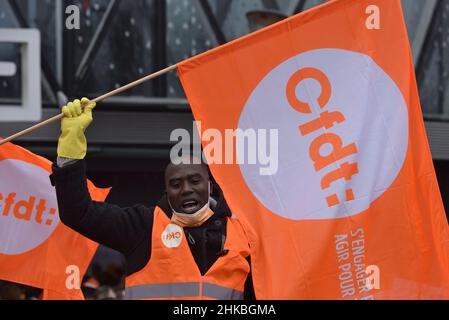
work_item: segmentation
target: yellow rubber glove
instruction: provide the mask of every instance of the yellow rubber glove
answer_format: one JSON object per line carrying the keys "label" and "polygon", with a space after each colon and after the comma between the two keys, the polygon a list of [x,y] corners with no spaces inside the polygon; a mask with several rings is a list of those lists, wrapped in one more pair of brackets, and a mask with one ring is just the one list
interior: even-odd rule
{"label": "yellow rubber glove", "polygon": [[86,98],[82,98],[81,101],[77,99],[72,102],[70,102],[62,108],[62,112],[64,115],[61,122],[61,134],[59,138],[57,152],[58,156],[61,157],[73,159],[82,159],[85,157],[87,149],[87,142],[84,133],[87,128],[93,120],[92,111],[96,104],[95,102],[91,102]]}

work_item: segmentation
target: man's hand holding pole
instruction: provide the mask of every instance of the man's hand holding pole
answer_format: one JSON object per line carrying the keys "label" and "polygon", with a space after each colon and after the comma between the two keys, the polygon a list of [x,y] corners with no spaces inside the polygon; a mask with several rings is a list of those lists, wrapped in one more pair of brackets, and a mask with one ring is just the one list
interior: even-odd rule
{"label": "man's hand holding pole", "polygon": [[85,135],[85,131],[93,120],[92,113],[92,109],[97,105],[85,97],[80,100],[77,99],[72,102],[70,102],[61,109],[64,116],[61,121],[61,134],[59,138],[57,151],[58,157],[73,159],[82,159],[85,157],[87,150],[87,141]]}

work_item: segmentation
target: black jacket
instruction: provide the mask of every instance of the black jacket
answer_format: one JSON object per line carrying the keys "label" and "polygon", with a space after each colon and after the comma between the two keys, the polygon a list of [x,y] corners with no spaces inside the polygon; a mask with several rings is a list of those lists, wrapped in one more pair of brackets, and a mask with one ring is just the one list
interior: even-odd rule
{"label": "black jacket", "polygon": [[[87,186],[85,161],[81,160],[61,168],[53,165],[53,173],[50,177],[53,184],[56,188],[60,219],[65,225],[94,241],[109,247],[122,253],[126,259],[127,275],[130,275],[142,269],[148,262],[151,256],[151,248],[154,207],[148,207],[141,205],[124,208],[104,202],[92,201]],[[219,257],[225,253],[223,246],[226,235],[226,218],[232,215],[222,195],[212,208],[214,215],[205,222],[202,226],[194,228],[184,228],[191,252],[202,275],[206,272]],[[250,274],[245,285],[245,299],[254,299],[254,294]],[[170,219],[172,214],[165,196],[157,204]]]}

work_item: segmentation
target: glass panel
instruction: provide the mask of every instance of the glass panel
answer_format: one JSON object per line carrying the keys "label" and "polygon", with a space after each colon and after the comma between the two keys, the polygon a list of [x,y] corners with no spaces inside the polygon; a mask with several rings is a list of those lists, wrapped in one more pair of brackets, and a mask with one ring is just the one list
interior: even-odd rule
{"label": "glass panel", "polygon": [[[19,104],[21,97],[21,84],[22,80],[21,73],[21,53],[19,44],[7,43],[0,43],[0,61],[15,63],[17,69],[15,75],[11,77],[9,76],[0,76],[0,106],[3,104]],[[16,28],[17,24],[14,18],[14,16],[9,6],[6,1],[0,1],[0,28]]]}
{"label": "glass panel", "polygon": [[[78,82],[78,86],[70,85],[73,94],[80,95],[95,96],[132,81],[153,71],[154,32],[153,28],[154,16],[161,12],[154,12],[154,0],[135,0],[133,1],[122,1],[106,26],[103,39],[95,49],[95,53],[90,59],[91,68],[85,78]],[[66,47],[64,68],[71,71],[65,74],[65,82],[73,77],[111,1],[107,0],[65,0],[63,6],[74,4],[80,8],[81,16],[81,30],[56,30],[56,0],[17,0],[16,3],[30,26],[40,28],[43,52],[48,63],[49,71],[55,79],[56,70],[56,32],[64,32],[64,40]],[[448,114],[449,96],[449,46],[449,0],[439,0],[434,18],[424,45],[417,74],[424,113]],[[167,64],[172,64],[205,51],[218,45],[202,8],[199,0],[166,0],[167,8]],[[299,0],[208,0],[214,15],[228,41],[243,36],[250,31],[246,15],[248,11],[258,9],[278,9],[285,13],[297,6]],[[15,61],[19,69],[15,77],[0,77],[0,98],[20,98],[21,83],[20,76],[20,54],[15,46],[1,45],[0,54],[0,61]],[[426,1],[402,0],[409,36],[412,42],[417,33]],[[18,25],[8,1],[0,0],[0,28],[16,28]],[[167,94],[171,97],[184,97],[176,72],[167,75],[168,83]],[[124,93],[127,96],[152,96],[153,92],[152,82],[148,82]],[[307,0],[304,4],[304,11],[327,1],[323,0]]]}
{"label": "glass panel", "polygon": [[0,2],[0,28],[13,28],[17,27],[17,24],[13,14],[7,2],[8,1],[3,0],[1,1]]}
{"label": "glass panel", "polygon": [[[54,1],[48,0],[42,1],[42,5],[38,5],[38,2],[34,0],[17,0],[16,3],[21,15],[23,16],[27,23],[32,28],[38,28],[41,34],[41,42],[42,50],[47,60],[50,70],[47,71],[55,74],[56,69],[55,56],[55,23],[54,21],[55,5]],[[16,98],[17,99],[21,97],[21,57],[19,45],[13,45],[4,47],[1,43],[2,49],[0,52],[0,61],[11,61],[16,63],[17,69],[16,76],[10,78],[0,77],[0,97]],[[0,2],[0,28],[19,28],[18,20],[8,2],[4,0]],[[44,102],[51,101],[49,97],[42,85],[42,98]]]}
{"label": "glass panel", "polygon": [[285,0],[287,1],[282,0],[278,0],[277,2],[279,7],[279,10],[284,13],[287,14],[291,13],[288,11],[291,10],[292,10],[292,5],[294,9],[298,3],[298,1],[296,0]]}
{"label": "glass panel", "polygon": [[254,10],[266,9],[262,0],[252,0],[250,1],[232,1],[229,10],[222,23],[223,32],[224,32],[228,40],[232,40],[240,37],[244,35],[249,33],[249,25],[245,14],[249,11]]}
{"label": "glass panel", "polygon": [[21,99],[22,92],[21,87],[22,87],[21,64],[21,45],[17,44],[9,43],[0,43],[0,61],[5,62],[11,62],[15,64],[17,69],[14,76],[0,76],[0,104],[19,104]]}
{"label": "glass panel", "polygon": [[418,80],[420,89],[421,101],[424,113],[449,115],[449,0],[440,0],[437,5],[435,16],[430,28],[422,54],[418,71]]}
{"label": "glass panel", "polygon": [[303,6],[303,11],[319,5],[325,2],[328,2],[325,0],[307,0],[305,3],[304,8]]}
{"label": "glass panel", "polygon": [[[168,64],[170,65],[183,60],[189,57],[196,55],[216,46],[215,38],[211,32],[207,21],[202,10],[198,5],[199,1],[183,0],[167,0],[167,56]],[[168,83],[168,96],[173,97],[183,97],[184,93],[180,83],[176,72],[171,72],[167,75]]]}
{"label": "glass panel", "polygon": [[[410,39],[414,39],[415,34],[421,18],[422,14],[423,7],[426,5],[426,1],[406,0],[402,0],[402,4],[405,18]],[[278,0],[279,9],[284,13],[289,14],[288,10],[294,9],[300,1],[296,0]],[[303,10],[306,10],[321,4],[329,0],[307,0],[304,4]]]}
{"label": "glass panel", "polygon": [[41,43],[45,57],[53,74],[56,74],[56,47],[55,40],[56,30],[55,17],[56,1],[52,0],[39,1],[31,0],[15,0],[18,7],[30,28],[38,28],[41,34]]}
{"label": "glass panel", "polygon": [[[111,11],[111,18],[105,26],[100,37],[101,42],[97,42],[94,47],[93,54],[88,60],[90,64],[86,76],[76,80],[74,86],[72,86],[73,94],[79,95],[96,96],[133,81],[152,72],[152,38],[153,30],[152,26],[153,0],[134,0],[132,1],[123,1]],[[94,0],[90,1],[75,1],[81,10],[81,17],[82,25],[80,30],[73,30],[72,42],[73,46],[73,76],[98,29],[108,7],[112,2],[108,0]],[[120,94],[124,96],[151,96],[153,91],[151,82],[148,82]]]}
{"label": "glass panel", "polygon": [[426,4],[426,1],[406,0],[402,0],[402,5],[405,19],[407,26],[408,33],[410,41],[414,38],[416,34],[417,28],[419,24],[423,9]]}

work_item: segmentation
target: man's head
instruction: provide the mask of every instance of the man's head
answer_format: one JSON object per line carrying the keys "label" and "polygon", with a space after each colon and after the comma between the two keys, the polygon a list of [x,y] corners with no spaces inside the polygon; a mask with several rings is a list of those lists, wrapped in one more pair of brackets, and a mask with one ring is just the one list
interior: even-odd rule
{"label": "man's head", "polygon": [[168,165],[165,171],[165,185],[167,197],[171,205],[173,210],[180,213],[193,214],[203,207],[209,200],[211,190],[211,186],[209,176],[208,169],[205,164],[194,164],[190,161],[191,164],[180,164],[176,165],[172,163]]}

